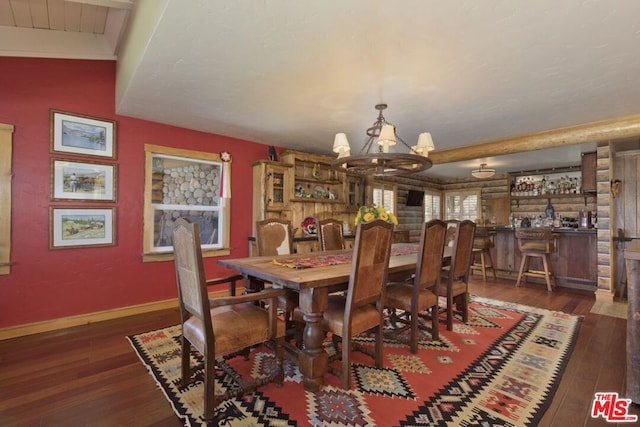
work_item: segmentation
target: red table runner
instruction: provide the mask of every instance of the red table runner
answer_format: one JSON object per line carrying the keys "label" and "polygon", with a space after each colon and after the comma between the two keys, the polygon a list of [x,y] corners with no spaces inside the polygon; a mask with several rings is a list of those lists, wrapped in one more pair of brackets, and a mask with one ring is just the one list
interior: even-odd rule
{"label": "red table runner", "polygon": [[[300,269],[343,264],[351,263],[352,257],[352,253],[347,254],[333,255],[318,255],[301,258],[293,258],[286,260],[279,261],[274,259],[272,263],[283,267]],[[396,256],[414,254],[418,252],[418,245],[412,244],[396,244],[392,246],[391,256]]]}

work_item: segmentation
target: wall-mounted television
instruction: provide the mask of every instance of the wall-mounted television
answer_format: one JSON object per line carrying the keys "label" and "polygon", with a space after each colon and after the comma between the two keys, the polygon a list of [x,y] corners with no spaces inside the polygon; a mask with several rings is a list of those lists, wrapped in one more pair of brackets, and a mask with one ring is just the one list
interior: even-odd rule
{"label": "wall-mounted television", "polygon": [[424,198],[424,191],[418,190],[408,190],[407,195],[406,202],[406,206],[422,206]]}

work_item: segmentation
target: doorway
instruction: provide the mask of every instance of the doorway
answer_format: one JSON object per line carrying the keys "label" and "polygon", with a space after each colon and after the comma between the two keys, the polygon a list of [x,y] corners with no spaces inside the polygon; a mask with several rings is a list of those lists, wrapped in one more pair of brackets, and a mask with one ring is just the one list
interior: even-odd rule
{"label": "doorway", "polygon": [[640,219],[637,214],[640,201],[638,179],[638,169],[640,165],[640,150],[618,151],[614,156],[614,165],[611,180],[611,206],[613,207],[611,228],[613,244],[612,252],[614,272],[615,297],[626,297],[626,272],[623,251],[633,239],[640,239]]}

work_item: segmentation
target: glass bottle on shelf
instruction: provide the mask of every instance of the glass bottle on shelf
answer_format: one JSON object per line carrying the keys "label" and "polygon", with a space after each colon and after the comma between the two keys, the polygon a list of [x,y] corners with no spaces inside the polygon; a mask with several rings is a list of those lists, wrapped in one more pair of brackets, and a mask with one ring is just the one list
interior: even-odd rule
{"label": "glass bottle on shelf", "polygon": [[550,199],[549,198],[548,203],[545,209],[545,217],[551,219],[553,219],[555,216],[555,211]]}

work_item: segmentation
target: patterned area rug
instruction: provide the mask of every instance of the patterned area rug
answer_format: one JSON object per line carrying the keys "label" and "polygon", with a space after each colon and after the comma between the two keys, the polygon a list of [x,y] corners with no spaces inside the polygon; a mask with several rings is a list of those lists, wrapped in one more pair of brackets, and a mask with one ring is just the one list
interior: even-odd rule
{"label": "patterned area rug", "polygon": [[[429,331],[422,331],[418,355],[411,354],[407,346],[385,338],[384,369],[375,369],[370,358],[355,352],[353,358],[351,390],[342,390],[336,377],[330,374],[325,375],[326,384],[320,392],[312,393],[304,390],[298,368],[289,360],[285,359],[285,383],[280,389],[269,383],[251,395],[221,403],[217,409],[216,419],[210,422],[211,426],[497,426],[536,426],[551,401],[573,348],[581,320],[577,316],[493,300],[474,297],[470,307],[470,319],[466,325],[459,320],[454,323],[454,331],[448,332],[442,324],[439,341],[432,342]],[[202,370],[196,373],[196,380],[183,388],[180,377],[179,325],[164,329],[128,337],[135,350],[179,416],[190,426],[208,425],[202,420]],[[256,348],[247,362],[239,358],[233,366],[240,372],[256,376],[272,361],[271,354]],[[216,380],[222,389],[231,385],[221,370]],[[373,347],[371,337],[362,337],[358,342]],[[193,363],[202,362],[201,355],[193,352]],[[327,343],[327,352],[335,350]]]}

